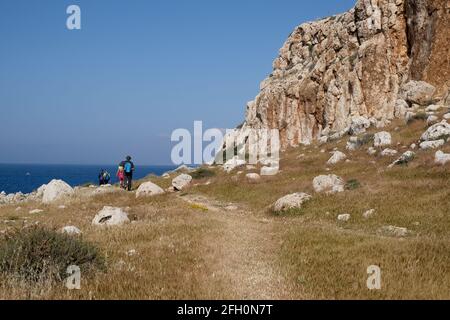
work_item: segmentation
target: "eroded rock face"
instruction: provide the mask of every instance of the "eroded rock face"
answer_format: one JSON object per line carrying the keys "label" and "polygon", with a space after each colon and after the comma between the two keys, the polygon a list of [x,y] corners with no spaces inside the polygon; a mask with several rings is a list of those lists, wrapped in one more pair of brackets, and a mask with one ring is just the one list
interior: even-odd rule
{"label": "eroded rock face", "polygon": [[429,103],[437,93],[447,88],[450,68],[448,49],[449,16],[446,0],[359,0],[353,9],[343,14],[298,26],[291,34],[281,49],[278,58],[274,61],[272,74],[260,84],[260,93],[247,106],[246,120],[239,132],[249,129],[279,129],[282,148],[309,143],[324,136],[341,137],[346,133],[355,134],[363,132],[369,124],[381,127],[395,117],[404,117],[412,102]]}

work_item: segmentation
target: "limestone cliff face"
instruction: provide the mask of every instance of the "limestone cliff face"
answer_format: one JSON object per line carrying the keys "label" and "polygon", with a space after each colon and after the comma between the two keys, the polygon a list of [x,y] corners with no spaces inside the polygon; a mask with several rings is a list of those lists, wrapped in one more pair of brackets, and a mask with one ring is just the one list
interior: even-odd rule
{"label": "limestone cliff face", "polygon": [[450,1],[444,0],[359,0],[353,9],[343,14],[298,26],[287,39],[273,65],[273,73],[261,83],[261,90],[255,100],[248,103],[246,120],[240,132],[250,129],[270,128],[280,130],[282,147],[308,144],[322,136],[337,135],[348,132],[353,123],[382,126],[394,117],[396,103],[403,85],[410,80],[423,80],[433,84],[441,95],[445,95],[449,88]]}

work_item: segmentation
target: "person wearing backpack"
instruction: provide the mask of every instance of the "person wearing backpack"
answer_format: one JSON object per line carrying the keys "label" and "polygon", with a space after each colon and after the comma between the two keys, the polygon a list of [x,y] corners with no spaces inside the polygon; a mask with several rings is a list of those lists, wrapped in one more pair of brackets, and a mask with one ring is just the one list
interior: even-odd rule
{"label": "person wearing backpack", "polygon": [[123,161],[119,166],[123,167],[124,168],[125,182],[125,188],[129,191],[131,191],[132,185],[132,181],[133,173],[135,169],[135,167],[130,156],[126,156],[126,161]]}

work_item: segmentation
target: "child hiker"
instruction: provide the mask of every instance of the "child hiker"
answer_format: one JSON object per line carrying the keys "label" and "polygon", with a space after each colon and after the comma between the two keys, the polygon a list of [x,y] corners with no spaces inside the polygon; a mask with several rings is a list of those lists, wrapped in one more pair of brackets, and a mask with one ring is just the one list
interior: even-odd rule
{"label": "child hiker", "polygon": [[120,186],[121,188],[125,188],[125,184],[124,183],[125,179],[125,175],[124,168],[123,166],[119,166],[117,173],[117,176],[120,182]]}

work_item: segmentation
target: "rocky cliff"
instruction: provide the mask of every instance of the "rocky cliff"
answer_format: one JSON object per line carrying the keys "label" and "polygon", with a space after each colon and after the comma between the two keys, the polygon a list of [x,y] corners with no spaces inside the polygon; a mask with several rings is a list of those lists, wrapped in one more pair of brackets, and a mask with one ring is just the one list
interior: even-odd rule
{"label": "rocky cliff", "polygon": [[[282,148],[310,143],[315,140],[357,133],[372,125],[382,127],[395,117],[404,116],[408,108],[425,99],[424,103],[443,101],[448,104],[448,89],[450,85],[450,0],[359,0],[353,9],[343,14],[298,26],[290,35],[273,64],[273,72],[261,84],[260,92],[254,100],[248,103],[246,119],[238,134],[245,135],[246,129],[280,129]],[[421,99],[407,99],[412,91],[421,91]]]}

